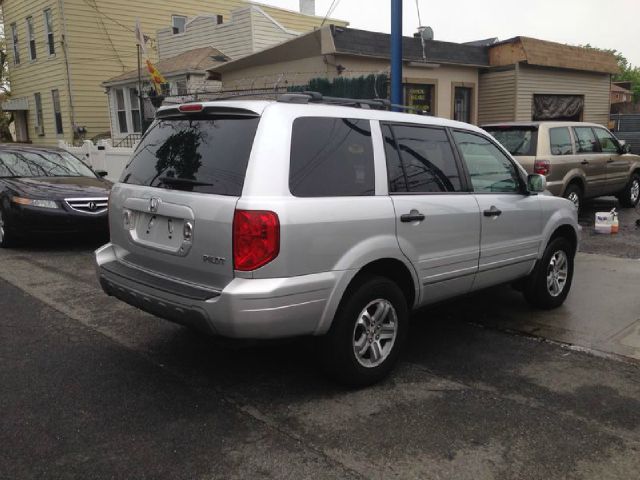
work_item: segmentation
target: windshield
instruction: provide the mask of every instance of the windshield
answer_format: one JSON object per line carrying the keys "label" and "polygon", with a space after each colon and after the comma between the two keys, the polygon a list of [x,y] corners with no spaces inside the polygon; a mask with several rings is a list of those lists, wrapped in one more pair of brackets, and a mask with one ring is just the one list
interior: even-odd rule
{"label": "windshield", "polygon": [[514,156],[536,156],[537,132],[536,127],[517,126],[519,127],[485,127],[486,130]]}
{"label": "windshield", "polygon": [[66,152],[50,151],[22,151],[17,150],[13,151],[0,151],[0,177],[86,177],[97,178],[92,170],[74,156]]}
{"label": "windshield", "polygon": [[151,127],[140,142],[122,175],[121,182],[125,183],[163,188],[224,195],[239,196],[243,187],[247,165],[259,119],[258,117],[204,117],[159,119]]}

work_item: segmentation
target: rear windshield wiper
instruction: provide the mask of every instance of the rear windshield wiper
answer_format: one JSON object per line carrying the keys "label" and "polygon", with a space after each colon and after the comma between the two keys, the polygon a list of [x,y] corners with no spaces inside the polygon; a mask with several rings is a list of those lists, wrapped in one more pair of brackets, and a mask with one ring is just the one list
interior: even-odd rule
{"label": "rear windshield wiper", "polygon": [[171,177],[163,176],[158,179],[161,183],[169,185],[180,186],[186,186],[190,187],[197,186],[212,186],[212,183],[203,182],[195,180],[175,177]]}

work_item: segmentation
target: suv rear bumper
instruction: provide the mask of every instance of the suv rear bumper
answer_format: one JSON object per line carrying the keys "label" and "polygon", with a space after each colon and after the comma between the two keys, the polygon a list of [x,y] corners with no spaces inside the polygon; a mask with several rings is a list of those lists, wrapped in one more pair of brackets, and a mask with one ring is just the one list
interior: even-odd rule
{"label": "suv rear bumper", "polygon": [[97,274],[100,284],[106,293],[149,313],[183,325],[190,326],[206,333],[236,338],[268,339],[313,334],[317,332],[332,293],[345,272],[337,271],[286,278],[258,279],[234,278],[222,291],[186,284],[170,278],[153,274],[128,265],[117,258],[112,244],[107,244],[96,251]]}

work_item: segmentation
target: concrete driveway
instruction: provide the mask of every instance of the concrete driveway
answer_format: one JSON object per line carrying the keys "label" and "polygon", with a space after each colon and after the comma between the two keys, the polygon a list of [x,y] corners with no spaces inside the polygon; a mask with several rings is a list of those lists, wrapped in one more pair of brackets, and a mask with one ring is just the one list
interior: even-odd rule
{"label": "concrete driveway", "polygon": [[[640,310],[637,292],[639,262],[592,254],[578,255],[576,283],[565,307],[555,312],[532,312],[510,287],[495,288],[465,299],[418,312],[413,319],[409,348],[392,378],[370,389],[355,391],[338,388],[318,373],[311,343],[306,340],[252,345],[220,341],[202,336],[140,312],[102,294],[93,275],[91,245],[58,244],[0,252],[0,446],[0,478],[385,478],[528,479],[569,478],[636,478],[640,469],[640,375],[634,332]],[[629,357],[623,361],[577,351],[549,340],[554,339]]]}

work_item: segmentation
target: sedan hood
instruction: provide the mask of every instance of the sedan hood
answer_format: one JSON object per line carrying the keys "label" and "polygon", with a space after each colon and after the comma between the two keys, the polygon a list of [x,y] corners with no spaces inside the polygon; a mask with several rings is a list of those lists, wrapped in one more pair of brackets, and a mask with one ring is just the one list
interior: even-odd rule
{"label": "sedan hood", "polygon": [[97,178],[85,177],[29,177],[27,178],[5,178],[1,179],[18,195],[31,198],[58,200],[71,197],[104,197],[108,196],[112,184],[105,180]]}

